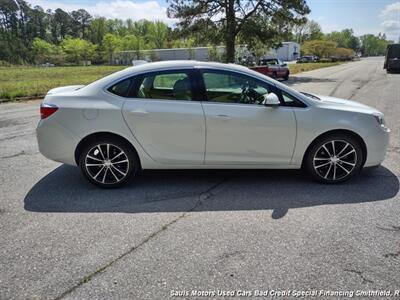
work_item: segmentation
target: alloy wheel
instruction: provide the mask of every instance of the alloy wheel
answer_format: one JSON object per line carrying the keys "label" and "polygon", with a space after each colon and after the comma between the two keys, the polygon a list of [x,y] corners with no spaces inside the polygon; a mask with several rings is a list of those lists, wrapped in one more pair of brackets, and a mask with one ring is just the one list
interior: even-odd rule
{"label": "alloy wheel", "polygon": [[125,178],[128,174],[129,166],[129,160],[127,154],[119,147],[115,145],[108,143],[99,144],[91,148],[87,153],[85,159],[85,167],[88,174],[93,180],[99,183],[104,184],[115,184],[119,182]]}
{"label": "alloy wheel", "polygon": [[351,174],[355,168],[357,164],[357,152],[355,148],[352,144],[347,141],[343,140],[332,140],[323,144],[315,153],[313,160],[313,166],[316,173],[322,178],[329,181],[335,181],[343,179]]}

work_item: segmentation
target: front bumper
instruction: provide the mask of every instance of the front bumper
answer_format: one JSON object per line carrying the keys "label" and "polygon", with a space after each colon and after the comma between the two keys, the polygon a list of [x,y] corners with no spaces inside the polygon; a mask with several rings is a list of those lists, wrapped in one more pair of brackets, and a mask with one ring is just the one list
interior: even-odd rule
{"label": "front bumper", "polygon": [[371,132],[371,133],[366,140],[367,152],[367,158],[364,166],[367,167],[377,166],[383,162],[386,156],[388,145],[389,145],[390,129],[383,126],[381,126],[376,129],[376,132]]}

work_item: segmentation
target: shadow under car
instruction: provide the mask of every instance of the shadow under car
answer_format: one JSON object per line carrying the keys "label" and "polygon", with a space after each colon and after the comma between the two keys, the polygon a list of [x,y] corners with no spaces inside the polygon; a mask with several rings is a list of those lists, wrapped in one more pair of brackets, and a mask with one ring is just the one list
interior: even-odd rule
{"label": "shadow under car", "polygon": [[395,196],[399,189],[399,181],[396,175],[386,168],[381,166],[376,168],[364,170],[350,181],[341,184],[331,185],[315,183],[309,179],[299,170],[203,170],[165,171],[146,171],[122,188],[116,189],[103,189],[96,187],[88,182],[81,176],[78,168],[65,165],[61,165],[36,183],[24,198],[25,209],[34,212],[60,212],[64,213],[101,212],[146,213],[159,212],[210,211],[268,210],[272,210],[272,218],[282,218],[289,209],[322,205],[370,202],[389,199]]}

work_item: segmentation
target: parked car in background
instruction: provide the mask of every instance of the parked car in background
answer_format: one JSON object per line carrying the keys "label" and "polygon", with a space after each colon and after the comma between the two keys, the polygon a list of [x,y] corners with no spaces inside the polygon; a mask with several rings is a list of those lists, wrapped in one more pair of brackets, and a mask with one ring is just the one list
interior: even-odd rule
{"label": "parked car in background", "polygon": [[318,57],[313,55],[304,55],[306,56],[302,56],[297,59],[297,63],[303,63],[316,62],[318,61]]}
{"label": "parked car in background", "polygon": [[290,72],[288,66],[287,68],[287,64],[278,59],[260,59],[259,64],[258,66],[252,67],[250,68],[253,70],[263,74],[271,77],[275,79],[279,78],[283,78],[284,80],[288,80]]}
{"label": "parked car in background", "polygon": [[394,71],[400,72],[400,44],[391,44],[387,46],[387,48],[384,65],[384,69],[386,69],[388,74]]}
{"label": "parked car in background", "polygon": [[40,153],[53,160],[79,166],[87,180],[101,187],[116,187],[126,183],[142,169],[263,169],[306,169],[316,180],[326,183],[339,183],[351,178],[364,166],[377,166],[383,161],[388,146],[389,130],[385,125],[383,114],[375,109],[353,101],[298,92],[275,80],[242,66],[227,64],[187,61],[167,61],[140,65],[117,72],[85,86],[68,86],[49,90],[41,106],[41,119],[36,130]]}

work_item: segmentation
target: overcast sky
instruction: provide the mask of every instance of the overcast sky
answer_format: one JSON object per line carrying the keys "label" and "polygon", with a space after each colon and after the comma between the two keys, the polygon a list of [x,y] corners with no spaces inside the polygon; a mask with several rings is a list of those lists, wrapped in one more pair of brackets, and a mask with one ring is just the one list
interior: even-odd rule
{"label": "overcast sky", "polygon": [[[379,32],[384,32],[391,39],[398,41],[400,36],[400,1],[388,0],[306,0],[312,11],[309,18],[319,22],[324,32],[329,32],[335,30],[341,30],[345,28],[352,28],[358,36],[367,33],[377,34]],[[103,16],[109,18],[118,18],[125,19],[130,18],[134,20],[144,19],[155,20],[162,20],[172,25],[175,20],[168,19],[166,15],[166,8],[168,5],[165,0],[112,0],[108,1],[102,0],[27,0],[32,6],[39,5],[46,9],[52,9],[61,8],[68,11],[84,8],[93,15],[98,16]]]}

